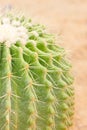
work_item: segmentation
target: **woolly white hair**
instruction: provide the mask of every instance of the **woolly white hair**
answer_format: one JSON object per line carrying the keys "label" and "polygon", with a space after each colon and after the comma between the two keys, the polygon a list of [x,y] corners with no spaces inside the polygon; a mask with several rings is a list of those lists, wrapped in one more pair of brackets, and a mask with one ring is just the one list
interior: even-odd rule
{"label": "woolly white hair", "polygon": [[16,20],[10,20],[10,18],[9,17],[5,17],[1,19],[0,28],[0,43],[4,44],[9,47],[13,44],[14,44],[18,41],[19,41],[23,44],[25,45],[28,39],[28,32],[26,28],[22,25],[21,25],[20,21]]}

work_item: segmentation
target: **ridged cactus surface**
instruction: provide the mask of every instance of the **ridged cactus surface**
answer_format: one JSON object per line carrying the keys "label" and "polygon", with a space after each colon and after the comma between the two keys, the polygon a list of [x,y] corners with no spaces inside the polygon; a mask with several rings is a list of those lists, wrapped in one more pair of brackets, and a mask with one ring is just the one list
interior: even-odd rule
{"label": "ridged cactus surface", "polygon": [[54,35],[47,33],[43,25],[36,24],[32,24],[29,20],[25,18],[21,18],[10,16],[6,16],[4,19],[2,16],[0,23],[0,130],[68,130],[72,124],[72,119],[74,111],[74,90],[72,85],[73,81],[73,77],[72,77],[70,72],[71,66],[67,59],[66,60],[65,52],[63,48],[55,44],[55,40]]}

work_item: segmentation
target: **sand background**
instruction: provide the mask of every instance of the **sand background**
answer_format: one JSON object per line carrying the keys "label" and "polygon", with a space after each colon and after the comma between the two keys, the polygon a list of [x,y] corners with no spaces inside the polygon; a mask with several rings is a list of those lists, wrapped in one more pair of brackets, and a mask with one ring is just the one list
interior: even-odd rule
{"label": "sand background", "polygon": [[60,35],[59,41],[61,42],[60,44],[64,47],[66,48],[68,55],[72,62],[73,66],[73,72],[75,77],[75,81],[74,84],[76,97],[75,100],[75,115],[74,126],[73,130],[87,130],[87,0],[0,0],[0,7],[4,7],[3,8],[8,4],[10,4],[15,8],[20,11],[25,13],[25,14],[33,19],[33,21],[47,25],[47,26],[50,31],[51,32],[57,34],[55,35]]}

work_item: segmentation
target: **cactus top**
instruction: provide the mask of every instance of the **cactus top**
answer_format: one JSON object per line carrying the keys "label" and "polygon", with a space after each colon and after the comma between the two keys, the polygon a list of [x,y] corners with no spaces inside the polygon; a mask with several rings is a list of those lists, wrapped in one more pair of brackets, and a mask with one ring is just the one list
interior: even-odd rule
{"label": "cactus top", "polygon": [[27,29],[23,26],[19,20],[11,20],[10,17],[5,17],[1,19],[0,24],[0,43],[4,43],[6,46],[10,47],[12,43],[13,44],[14,44],[18,41],[19,41],[23,44],[25,44],[27,42],[28,38],[28,33]]}

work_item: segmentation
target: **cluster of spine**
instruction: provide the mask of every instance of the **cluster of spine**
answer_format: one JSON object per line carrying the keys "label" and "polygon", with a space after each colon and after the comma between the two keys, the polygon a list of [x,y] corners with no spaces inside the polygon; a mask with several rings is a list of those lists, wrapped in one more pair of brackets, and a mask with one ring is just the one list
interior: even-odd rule
{"label": "cluster of spine", "polygon": [[23,18],[21,21],[27,29],[29,34],[29,38],[26,44],[27,45],[24,45],[19,42],[18,42],[10,47],[7,47],[4,43],[0,43],[0,130],[69,130],[70,126],[72,126],[72,119],[74,111],[74,90],[72,85],[73,81],[73,77],[71,76],[70,71],[71,66],[69,62],[66,60],[65,53],[64,49],[55,44],[54,36],[45,32],[44,27],[38,24],[39,25],[31,25],[31,23],[27,22],[26,23]]}

